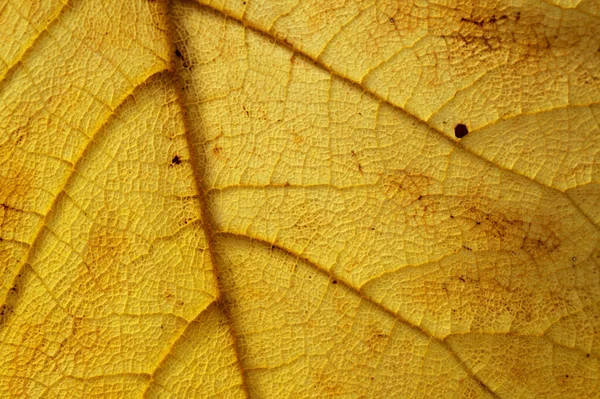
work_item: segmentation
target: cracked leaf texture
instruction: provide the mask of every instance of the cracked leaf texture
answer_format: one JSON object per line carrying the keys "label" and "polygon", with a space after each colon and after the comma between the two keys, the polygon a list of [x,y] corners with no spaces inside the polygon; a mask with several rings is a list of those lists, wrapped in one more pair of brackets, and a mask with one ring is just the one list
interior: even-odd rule
{"label": "cracked leaf texture", "polygon": [[[596,0],[492,0],[488,1],[296,0],[0,0],[0,398],[67,398],[244,398],[599,398],[600,391],[600,3]],[[453,135],[456,124],[468,126],[469,134],[459,140]]]}

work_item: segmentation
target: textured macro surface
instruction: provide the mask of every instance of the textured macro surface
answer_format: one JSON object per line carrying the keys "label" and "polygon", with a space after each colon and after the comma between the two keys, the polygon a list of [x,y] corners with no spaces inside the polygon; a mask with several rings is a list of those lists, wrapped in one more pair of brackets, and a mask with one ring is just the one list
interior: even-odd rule
{"label": "textured macro surface", "polygon": [[0,0],[0,398],[165,398],[169,397],[274,398],[600,398],[600,4],[599,0],[398,1],[394,0]]}

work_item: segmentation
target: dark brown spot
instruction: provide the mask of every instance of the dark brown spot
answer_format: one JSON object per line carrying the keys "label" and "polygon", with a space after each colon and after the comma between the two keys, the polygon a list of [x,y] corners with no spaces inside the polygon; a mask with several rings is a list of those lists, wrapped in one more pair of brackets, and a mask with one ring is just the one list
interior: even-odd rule
{"label": "dark brown spot", "polygon": [[459,123],[461,124],[457,124],[454,129],[455,136],[460,139],[464,137],[469,133],[467,128],[465,124]]}
{"label": "dark brown spot", "polygon": [[182,59],[180,58],[183,58],[182,54],[179,49],[175,49],[175,54],[178,58]]}
{"label": "dark brown spot", "polygon": [[181,163],[181,160],[178,155],[175,155],[172,160],[172,163],[178,165]]}
{"label": "dark brown spot", "polygon": [[479,26],[483,26],[484,22],[484,20],[476,20],[468,18],[463,18],[465,17],[461,18],[461,22],[466,22],[474,24]]}
{"label": "dark brown spot", "polygon": [[390,18],[389,21],[389,22],[393,24],[395,22],[394,18]]}
{"label": "dark brown spot", "polygon": [[336,285],[334,284],[337,284],[337,280],[334,280],[333,279],[332,284]]}

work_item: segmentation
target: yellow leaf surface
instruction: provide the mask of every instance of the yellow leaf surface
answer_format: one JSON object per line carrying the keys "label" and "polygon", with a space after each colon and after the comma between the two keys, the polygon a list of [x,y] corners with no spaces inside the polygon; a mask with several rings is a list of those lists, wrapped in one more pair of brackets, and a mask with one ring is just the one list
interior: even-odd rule
{"label": "yellow leaf surface", "polygon": [[600,392],[600,4],[597,0],[480,1],[180,0],[0,0],[0,397],[86,398],[187,397],[318,398],[599,398]]}

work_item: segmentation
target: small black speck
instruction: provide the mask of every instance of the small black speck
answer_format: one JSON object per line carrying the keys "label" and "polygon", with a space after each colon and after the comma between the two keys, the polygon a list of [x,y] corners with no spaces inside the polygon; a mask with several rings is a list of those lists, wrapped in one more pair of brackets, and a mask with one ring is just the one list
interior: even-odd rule
{"label": "small black speck", "polygon": [[174,164],[178,164],[177,165],[181,163],[181,160],[178,155],[175,155],[172,160],[173,165]]}
{"label": "small black speck", "polygon": [[177,49],[175,49],[175,54],[178,58],[182,58],[182,53]]}
{"label": "small black speck", "polygon": [[465,137],[469,132],[468,133],[468,129],[465,124],[459,123],[461,124],[457,124],[454,129],[455,135],[458,139]]}
{"label": "small black speck", "polygon": [[567,373],[566,378],[569,378],[569,375]]}
{"label": "small black speck", "polygon": [[590,354],[586,354],[586,357],[589,358],[590,356]]}
{"label": "small black speck", "polygon": [[337,280],[334,280],[333,279],[332,284],[336,285],[334,284],[337,284]]}

